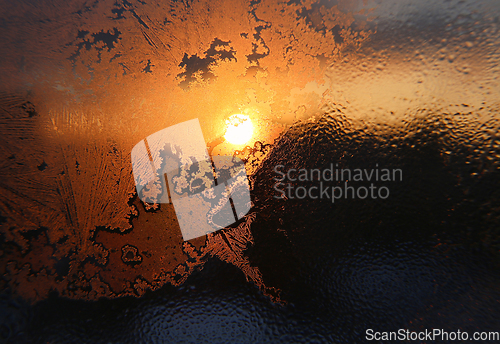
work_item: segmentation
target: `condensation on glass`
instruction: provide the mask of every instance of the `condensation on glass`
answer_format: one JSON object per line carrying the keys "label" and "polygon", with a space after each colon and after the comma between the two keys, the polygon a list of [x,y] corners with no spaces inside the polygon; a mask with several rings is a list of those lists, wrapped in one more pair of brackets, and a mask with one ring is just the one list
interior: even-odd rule
{"label": "condensation on glass", "polygon": [[[0,45],[2,49],[0,109],[1,117],[1,232],[4,243],[0,256],[5,283],[28,300],[45,299],[52,290],[69,298],[86,299],[143,294],[169,283],[179,285],[213,255],[238,267],[272,299],[280,302],[279,290],[267,284],[258,266],[251,265],[245,250],[255,242],[250,227],[259,214],[251,209],[237,224],[197,240],[184,242],[173,206],[167,202],[148,204],[137,197],[131,161],[134,146],[154,133],[178,123],[198,118],[211,155],[232,155],[236,148],[223,141],[225,119],[238,112],[250,116],[256,128],[249,147],[238,153],[246,164],[251,189],[255,181],[252,177],[270,150],[279,135],[295,128],[328,132],[327,141],[355,131],[380,141],[380,145],[392,146],[394,138],[409,138],[431,127],[429,134],[443,140],[443,155],[452,158],[458,147],[468,147],[472,172],[479,176],[499,170],[499,73],[498,4],[494,1],[451,1],[439,3],[428,1],[217,1],[127,1],[105,0],[90,4],[85,1],[57,1],[57,5],[39,6],[35,3],[15,2],[2,5]],[[335,121],[324,121],[325,115],[336,117]],[[305,137],[297,135],[297,144],[302,144]]]}

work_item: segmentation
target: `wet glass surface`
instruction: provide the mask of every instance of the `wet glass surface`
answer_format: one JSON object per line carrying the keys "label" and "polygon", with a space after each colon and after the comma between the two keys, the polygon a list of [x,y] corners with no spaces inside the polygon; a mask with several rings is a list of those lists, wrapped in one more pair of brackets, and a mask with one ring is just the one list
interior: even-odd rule
{"label": "wet glass surface", "polygon": [[[0,197],[1,341],[7,343],[159,343],[171,342],[214,343],[349,343],[366,341],[366,329],[381,331],[440,329],[451,331],[498,331],[500,307],[499,268],[500,232],[499,4],[495,1],[216,1],[2,1],[0,19],[0,131]],[[251,209],[234,224],[203,237],[184,242],[173,204],[142,201],[136,190],[131,153],[135,145],[159,130],[198,118],[210,156],[237,156],[244,161],[250,189]],[[245,144],[232,144],[225,136],[227,120],[237,113],[252,121],[254,130]],[[193,183],[179,186],[199,190],[199,170],[187,169]],[[206,213],[224,218],[222,207],[212,206]]]}

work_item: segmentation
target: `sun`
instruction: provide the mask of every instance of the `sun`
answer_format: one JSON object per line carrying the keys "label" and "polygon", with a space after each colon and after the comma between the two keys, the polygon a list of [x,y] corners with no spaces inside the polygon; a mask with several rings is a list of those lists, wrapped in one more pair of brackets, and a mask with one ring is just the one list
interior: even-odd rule
{"label": "sun", "polygon": [[226,131],[224,138],[229,142],[236,145],[241,145],[247,143],[251,138],[253,134],[253,125],[248,115],[236,114],[229,117],[226,121],[227,126]]}

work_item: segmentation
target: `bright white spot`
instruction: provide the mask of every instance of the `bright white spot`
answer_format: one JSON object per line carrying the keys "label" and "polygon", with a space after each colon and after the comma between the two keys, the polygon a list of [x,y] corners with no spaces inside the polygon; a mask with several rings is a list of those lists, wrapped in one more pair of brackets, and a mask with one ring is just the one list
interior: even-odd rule
{"label": "bright white spot", "polygon": [[253,132],[253,126],[249,116],[240,114],[235,114],[228,118],[226,121],[227,128],[224,136],[227,141],[231,143],[236,145],[240,145],[244,144],[250,140],[252,136]]}

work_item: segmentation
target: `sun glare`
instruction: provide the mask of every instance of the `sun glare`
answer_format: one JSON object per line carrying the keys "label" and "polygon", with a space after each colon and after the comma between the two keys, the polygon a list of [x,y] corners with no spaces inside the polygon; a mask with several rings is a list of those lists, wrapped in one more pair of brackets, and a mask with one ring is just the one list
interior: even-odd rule
{"label": "sun glare", "polygon": [[253,132],[253,126],[249,116],[240,114],[236,114],[229,117],[226,121],[226,126],[227,124],[226,132],[224,136],[227,141],[233,144],[237,145],[241,145],[247,143],[251,139]]}

